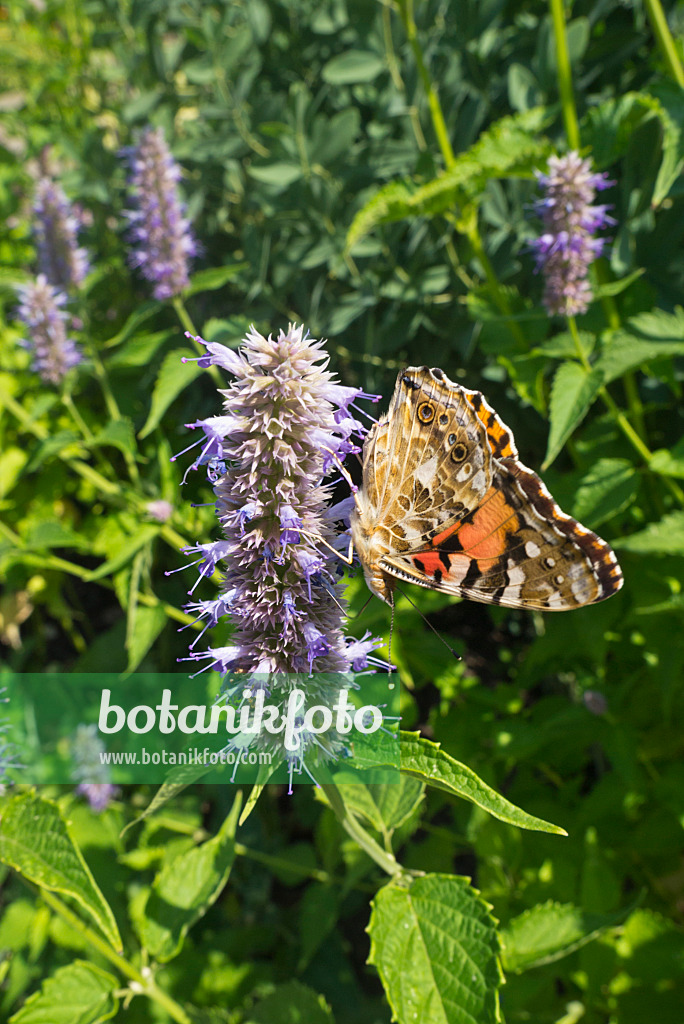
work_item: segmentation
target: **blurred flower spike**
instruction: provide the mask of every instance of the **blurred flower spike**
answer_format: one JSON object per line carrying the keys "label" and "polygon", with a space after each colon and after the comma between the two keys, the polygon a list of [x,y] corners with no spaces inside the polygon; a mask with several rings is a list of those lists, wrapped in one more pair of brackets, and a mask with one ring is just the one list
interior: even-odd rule
{"label": "blurred flower spike", "polygon": [[536,254],[536,269],[542,271],[545,279],[543,302],[549,314],[570,317],[585,313],[592,299],[592,291],[587,277],[590,264],[601,255],[606,244],[606,239],[593,237],[596,231],[614,223],[614,219],[607,214],[607,205],[592,205],[597,192],[609,187],[614,183],[607,179],[607,174],[592,172],[590,159],[581,159],[573,150],[562,157],[550,157],[546,174],[537,173],[538,182],[545,195],[534,204],[543,221],[545,232],[531,244]]}
{"label": "blurred flower spike", "polygon": [[[0,795],[3,795],[6,790],[7,786],[12,784],[12,780],[8,777],[7,773],[9,769],[22,767],[20,763],[16,760],[17,754],[17,749],[14,743],[6,738],[9,728],[9,722],[4,718],[0,718]],[[0,688],[0,703],[8,703],[9,699],[6,695],[6,687]]]}
{"label": "blurred flower spike", "polygon": [[133,246],[130,258],[132,265],[139,268],[143,276],[154,285],[153,294],[156,299],[162,301],[177,295],[188,285],[189,261],[197,252],[197,247],[182,205],[180,201],[177,184],[181,176],[181,170],[174,160],[167,146],[162,129],[148,128],[141,137],[137,146],[129,152],[131,168],[130,190],[134,206],[127,214],[130,223],[129,238]]}
{"label": "blurred flower spike", "polygon": [[91,808],[98,813],[105,810],[118,791],[117,787],[109,781],[109,766],[102,763],[101,754],[106,751],[95,724],[86,725],[80,724],[71,742],[71,753],[74,764],[73,777],[78,783],[77,792],[86,797]]}
{"label": "blurred flower spike", "polygon": [[81,362],[82,356],[74,341],[67,336],[68,315],[64,308],[67,302],[67,296],[49,283],[42,273],[36,280],[18,289],[20,300],[18,315],[26,328],[27,334],[21,344],[33,352],[34,368],[47,383],[57,385],[62,381],[69,369]]}
{"label": "blurred flower spike", "polygon": [[321,342],[308,337],[303,328],[290,325],[288,331],[267,339],[251,327],[239,351],[195,338],[208,349],[198,364],[227,370],[235,379],[221,394],[225,397],[223,413],[190,425],[204,431],[193,468],[205,466],[214,486],[218,516],[224,539],[187,550],[198,555],[200,578],[211,574],[220,561],[224,584],[218,601],[199,601],[187,607],[213,625],[227,613],[235,626],[229,645],[196,652],[197,637],[191,646],[190,658],[225,674],[232,673],[226,693],[253,700],[261,690],[273,705],[284,706],[295,687],[307,695],[298,720],[299,747],[294,753],[285,749],[280,735],[238,736],[241,745],[251,742],[288,763],[290,777],[305,770],[313,779],[317,764],[347,756],[349,739],[332,730],[320,734],[301,728],[308,708],[318,704],[332,707],[342,687],[359,688],[346,674],[388,664],[371,656],[378,639],[347,640],[344,633],[345,608],[338,578],[339,560],[333,552],[347,549],[348,539],[336,527],[348,512],[348,502],[330,508],[331,491],[342,460],[348,453],[359,451],[365,429],[357,418],[356,400],[371,397],[356,388],[341,386],[327,368],[328,358]]}
{"label": "blurred flower spike", "polygon": [[36,183],[33,208],[35,217],[34,228],[38,250],[39,269],[50,284],[67,292],[79,288],[88,273],[89,263],[86,250],[77,244],[80,219],[69,203],[60,185],[48,176],[41,176]]}

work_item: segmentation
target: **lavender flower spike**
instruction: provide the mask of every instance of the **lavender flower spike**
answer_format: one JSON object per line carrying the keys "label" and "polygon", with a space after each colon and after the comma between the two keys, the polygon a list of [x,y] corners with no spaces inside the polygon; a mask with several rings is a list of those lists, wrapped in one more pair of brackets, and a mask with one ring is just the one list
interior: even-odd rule
{"label": "lavender flower spike", "polygon": [[70,205],[61,187],[48,176],[43,176],[37,180],[33,209],[36,218],[34,228],[38,249],[39,268],[51,284],[66,291],[78,288],[85,278],[89,268],[87,251],[76,243],[80,224],[78,217]]}
{"label": "lavender flower spike", "polygon": [[[224,576],[223,605],[234,623],[230,648],[214,648],[202,653],[190,650],[192,657],[236,674],[238,696],[265,690],[271,703],[284,706],[293,688],[301,689],[307,697],[298,720],[303,723],[307,708],[317,705],[333,706],[345,675],[361,664],[378,641],[349,643],[345,637],[342,589],[336,579],[337,560],[326,546],[335,543],[334,517],[326,517],[333,483],[325,480],[328,462],[358,448],[350,436],[345,409],[354,398],[373,397],[337,384],[327,365],[328,358],[320,342],[308,337],[302,327],[290,326],[287,332],[265,338],[252,327],[238,352],[205,342],[209,355],[201,362],[226,368],[236,379],[223,393],[227,417],[211,417],[196,424],[212,442],[215,459],[229,467],[214,485],[224,540],[217,545],[196,545],[207,554],[200,571],[205,576],[207,560],[220,563]],[[284,750],[282,737],[260,734],[252,741],[288,763],[291,771],[311,773],[317,763],[344,756],[349,740],[332,730],[310,734],[302,727],[297,754]],[[195,467],[206,461],[199,455]]]}
{"label": "lavender flower spike", "polygon": [[63,308],[67,301],[67,296],[49,284],[45,276],[41,274],[35,281],[18,289],[20,300],[18,315],[26,327],[28,336],[22,342],[23,346],[34,351],[34,368],[47,383],[59,384],[69,369],[79,363],[82,357],[74,341],[67,337],[66,326],[68,316]]}
{"label": "lavender flower spike", "polygon": [[129,235],[134,247],[130,259],[133,266],[139,267],[144,277],[154,285],[153,292],[155,298],[161,301],[179,294],[188,284],[188,261],[198,250],[179,198],[177,184],[181,173],[168,148],[161,128],[155,129],[147,128],[131,155],[132,172],[130,183],[135,208],[127,214],[131,225]]}
{"label": "lavender flower spike", "polygon": [[610,187],[613,183],[607,180],[607,174],[592,172],[590,159],[582,159],[572,150],[564,156],[549,158],[547,174],[538,173],[538,180],[546,195],[534,204],[543,221],[545,232],[531,244],[536,253],[536,269],[543,272],[545,280],[543,303],[550,314],[570,317],[586,312],[592,299],[591,287],[587,279],[589,266],[602,252],[606,243],[605,239],[592,237],[595,231],[615,222],[606,212],[608,208],[603,205],[592,205],[596,192]]}

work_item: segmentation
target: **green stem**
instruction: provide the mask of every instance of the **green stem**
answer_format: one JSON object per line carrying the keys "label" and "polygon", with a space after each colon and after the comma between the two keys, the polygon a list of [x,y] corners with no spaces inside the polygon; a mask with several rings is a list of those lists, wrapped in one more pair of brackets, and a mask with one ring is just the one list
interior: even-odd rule
{"label": "green stem", "polygon": [[62,400],[83,435],[85,440],[89,442],[93,440],[93,435],[90,429],[81,416],[73,400],[71,393],[65,389],[62,395]]}
{"label": "green stem", "polygon": [[476,209],[472,206],[469,211],[463,211],[462,219],[465,224],[465,230],[474,254],[482,266],[490,293],[495,304],[506,320],[506,325],[516,341],[523,350],[527,350],[527,343],[524,333],[517,322],[512,317],[512,310],[508,298],[499,281],[484,248],[478,226]]}
{"label": "green stem", "polygon": [[141,973],[126,959],[118,953],[95,931],[87,925],[56,896],[45,889],[37,887],[21,878],[34,892],[38,892],[45,903],[104,957],[122,974],[134,984],[137,991],[158,1003],[176,1024],[191,1024],[191,1019],[181,1005],[157,986],[150,972]]}
{"label": "green stem", "polygon": [[333,811],[345,830],[371,858],[385,871],[393,877],[403,874],[403,869],[392,854],[385,851],[370,835],[345,805],[339,790],[336,785],[330,783],[321,785]]}
{"label": "green stem", "polygon": [[550,0],[550,6],[555,40],[558,76],[558,83],[566,135],[571,149],[580,150],[580,135],[573,93],[571,63],[568,50],[563,0]]}
{"label": "green stem", "polygon": [[427,98],[435,134],[447,169],[453,165],[455,161],[454,153],[449,138],[438,95],[425,64],[413,14],[413,0],[399,0],[399,10],[406,34],[412,49]]}
{"label": "green stem", "polygon": [[[630,422],[611,396],[606,387],[602,386],[598,393],[622,433],[650,469],[653,454],[635,430]],[[582,347],[576,322],[574,317],[568,317],[568,324],[569,330],[574,342],[578,358],[585,370],[590,373],[592,368],[587,356]],[[661,475],[663,482],[680,504],[684,507],[684,492],[674,481],[667,477]]]}
{"label": "green stem", "polygon": [[678,55],[677,49],[669,28],[660,0],[644,0],[644,6],[666,65],[669,72],[680,87],[684,87],[684,69]]}

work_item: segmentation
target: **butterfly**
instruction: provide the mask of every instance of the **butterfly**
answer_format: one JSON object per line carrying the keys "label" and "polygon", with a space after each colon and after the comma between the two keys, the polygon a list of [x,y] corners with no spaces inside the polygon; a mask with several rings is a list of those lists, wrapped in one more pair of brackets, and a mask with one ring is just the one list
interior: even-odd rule
{"label": "butterfly", "polygon": [[607,599],[619,590],[624,580],[617,559],[607,543],[561,510],[537,475],[520,462],[512,434],[480,393],[451,382],[441,369],[410,366],[399,373],[389,412],[372,427],[363,445],[363,486],[357,491],[351,519],[351,535],[370,590],[390,605],[397,582],[404,581],[484,603],[546,611],[568,610]]}

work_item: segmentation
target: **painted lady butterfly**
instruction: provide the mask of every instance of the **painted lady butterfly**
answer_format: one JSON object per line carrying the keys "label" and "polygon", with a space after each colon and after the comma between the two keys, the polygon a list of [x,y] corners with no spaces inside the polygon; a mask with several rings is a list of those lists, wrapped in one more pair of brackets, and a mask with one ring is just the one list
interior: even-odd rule
{"label": "painted lady butterfly", "polygon": [[538,476],[520,462],[512,434],[481,394],[451,382],[440,369],[409,367],[399,374],[389,412],[370,430],[363,448],[363,485],[355,496],[356,505],[351,518],[352,540],[362,563],[368,587],[389,604],[397,581],[406,581],[485,603],[550,611],[568,610],[603,600],[618,592],[624,579],[610,546],[559,508]]}

